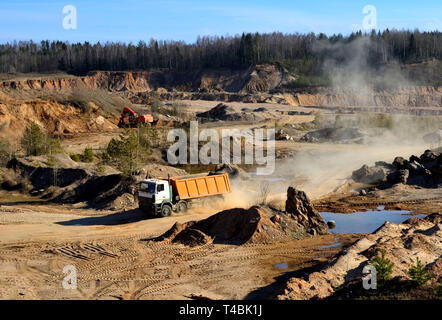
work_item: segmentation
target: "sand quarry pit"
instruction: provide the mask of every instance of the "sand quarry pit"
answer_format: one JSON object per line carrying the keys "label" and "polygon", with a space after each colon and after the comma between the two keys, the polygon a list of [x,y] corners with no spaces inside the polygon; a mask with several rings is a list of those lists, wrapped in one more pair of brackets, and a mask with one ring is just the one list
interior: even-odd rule
{"label": "sand quarry pit", "polygon": [[[427,132],[414,131],[412,123],[423,120],[414,117],[402,127],[396,128],[400,133],[407,132],[408,136],[395,136],[398,132],[376,128],[368,132],[335,127],[338,119],[355,121],[362,110],[353,92],[336,95],[322,89],[315,93],[211,92],[211,86],[207,81],[207,91],[178,92],[157,88],[164,106],[179,103],[191,119],[198,118],[201,129],[242,129],[277,128],[281,137],[275,141],[275,173],[263,178],[254,174],[254,168],[246,167],[232,179],[233,192],[220,204],[211,204],[162,219],[150,219],[138,210],[132,187],[117,181],[118,197],[97,207],[98,200],[115,195],[113,188],[97,195],[95,185],[79,181],[62,188],[52,185],[54,169],[49,167],[47,158],[30,159],[29,172],[38,195],[30,196],[29,190],[0,190],[0,299],[173,299],[298,299],[331,298],[330,284],[323,284],[322,274],[345,276],[347,269],[333,269],[332,264],[353,259],[354,255],[342,256],[348,248],[358,256],[365,247],[371,250],[364,259],[368,260],[378,248],[373,242],[383,240],[390,255],[396,250],[406,258],[406,266],[397,270],[403,277],[416,252],[422,252],[428,267],[441,265],[432,254],[439,251],[440,223],[433,219],[396,226],[391,224],[374,234],[329,234],[320,212],[326,211],[344,213],[358,212],[383,206],[387,210],[409,210],[413,214],[429,215],[442,211],[441,188],[433,183],[399,183],[404,175],[392,176],[393,186],[379,185],[370,180],[353,181],[351,173],[366,164],[367,174],[379,160],[392,165],[395,158],[422,154],[436,139],[426,142],[422,138]],[[57,172],[84,166],[88,174],[86,180],[96,181],[107,180],[114,171],[101,175],[94,171],[97,161],[89,165],[74,163],[69,159],[69,153],[82,153],[85,147],[91,147],[97,155],[105,149],[110,140],[118,137],[124,130],[117,128],[118,114],[106,114],[105,105],[91,106],[88,113],[73,105],[37,98],[45,89],[23,90],[19,88],[0,91],[0,119],[4,124],[0,136],[17,138],[31,122],[36,122],[46,131],[59,137],[69,163],[57,166]],[[440,109],[440,91],[423,89],[411,98],[409,92],[382,93],[380,98],[373,100],[374,112],[394,112],[393,107],[400,111]],[[115,87],[103,89],[130,99],[138,112],[151,112],[148,101],[150,89],[139,73],[139,81],[117,82]],[[156,157],[142,168],[137,178],[148,176],[159,177],[186,175],[182,167],[169,168],[163,157],[164,150],[154,150]],[[63,267],[73,265],[78,273],[78,287],[74,290],[62,289]],[[270,185],[266,205],[256,205],[260,187]],[[422,169],[413,157],[407,165],[387,173],[408,169],[414,180],[413,168]],[[438,172],[439,167],[423,164],[423,179]],[[0,177],[11,177],[13,169],[2,168]],[[261,87],[261,81],[255,81],[246,87],[253,91]],[[93,76],[102,84],[112,73]],[[73,201],[52,201],[60,194]],[[317,125],[318,111],[322,114],[325,123]],[[425,243],[432,245],[433,253],[426,251]],[[20,121],[19,113],[26,114],[26,122]],[[134,100],[135,89],[142,93]],[[34,172],[46,172],[46,179],[40,179],[43,175]],[[394,256],[396,263],[401,264],[400,256]],[[425,101],[426,106],[417,105],[417,101]],[[77,79],[68,85],[75,88]],[[289,185],[293,189],[287,199]],[[318,285],[321,290],[309,289]],[[300,285],[303,293],[295,288]]]}

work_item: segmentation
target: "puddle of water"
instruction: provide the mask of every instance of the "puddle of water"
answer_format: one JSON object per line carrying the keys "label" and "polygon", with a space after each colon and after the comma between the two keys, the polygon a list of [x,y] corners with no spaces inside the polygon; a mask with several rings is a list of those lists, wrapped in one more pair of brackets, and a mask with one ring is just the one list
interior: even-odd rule
{"label": "puddle of water", "polygon": [[332,248],[340,246],[343,243],[339,242],[340,238],[339,237],[335,237],[334,239],[334,243],[329,245],[324,246],[319,248],[321,250],[325,250],[329,248]]}
{"label": "puddle of water", "polygon": [[[334,234],[343,233],[370,233],[374,231],[387,221],[398,224],[408,219],[410,216],[405,214],[412,212],[411,211],[399,210],[394,211],[384,210],[378,211],[371,211],[357,212],[349,214],[322,212],[321,215],[326,222],[333,220],[336,222],[336,227],[329,231]],[[425,217],[425,215],[416,215],[412,217],[420,218]]]}
{"label": "puddle of water", "polygon": [[275,264],[274,267],[278,269],[288,269],[289,267],[287,262],[282,262],[284,263]]}

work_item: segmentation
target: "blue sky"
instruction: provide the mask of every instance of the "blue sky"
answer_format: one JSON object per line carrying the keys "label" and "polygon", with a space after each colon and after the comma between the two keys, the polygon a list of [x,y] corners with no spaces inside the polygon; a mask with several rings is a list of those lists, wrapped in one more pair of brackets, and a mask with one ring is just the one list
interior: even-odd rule
{"label": "blue sky", "polygon": [[[147,41],[151,38],[169,40],[183,40],[187,42],[194,42],[198,35],[233,35],[245,32],[266,32],[279,31],[285,33],[323,32],[327,34],[340,33],[346,34],[361,28],[364,15],[362,11],[365,5],[375,5],[377,12],[377,29],[394,28],[399,29],[442,30],[442,0],[416,1],[407,0],[397,1],[387,1],[355,0],[351,1],[295,0],[252,1],[212,0],[200,1],[175,0],[155,1],[127,0],[87,1],[83,0],[9,1],[0,0],[0,43],[15,40],[66,40],[71,42],[86,41],[94,42],[113,41],[136,42],[141,39]],[[77,9],[77,30],[65,30],[62,26],[63,16],[62,10],[65,5],[74,5]]]}

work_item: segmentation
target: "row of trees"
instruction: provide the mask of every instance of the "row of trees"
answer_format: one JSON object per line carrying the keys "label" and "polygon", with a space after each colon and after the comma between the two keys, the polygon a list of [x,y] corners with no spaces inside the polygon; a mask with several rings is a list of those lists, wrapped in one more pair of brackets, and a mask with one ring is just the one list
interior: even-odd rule
{"label": "row of trees", "polygon": [[415,62],[432,58],[442,59],[442,33],[437,31],[433,32],[386,30],[382,32],[363,33],[359,31],[346,36],[339,34],[328,37],[324,34],[316,34],[250,33],[234,36],[212,36],[199,37],[195,43],[190,44],[180,41],[162,41],[152,40],[148,43],[140,40],[137,45],[122,43],[71,43],[59,41],[42,41],[38,43],[31,41],[16,41],[0,45],[0,72],[50,72],[63,71],[76,74],[83,74],[92,70],[112,70],[117,71],[160,68],[182,71],[204,68],[214,68],[227,67],[232,68],[248,66],[252,64],[277,61],[297,67],[297,72],[310,75],[320,73],[323,61],[331,56],[336,56],[337,61],[343,63],[354,56],[353,47],[349,45],[349,50],[342,50],[345,46],[361,40],[367,40],[369,63],[374,66],[388,62],[393,59],[403,62]]}

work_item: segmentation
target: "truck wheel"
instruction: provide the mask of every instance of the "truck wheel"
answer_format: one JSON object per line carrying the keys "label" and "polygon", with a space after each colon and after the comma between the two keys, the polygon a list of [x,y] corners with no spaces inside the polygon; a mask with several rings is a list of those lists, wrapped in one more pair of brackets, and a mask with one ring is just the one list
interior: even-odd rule
{"label": "truck wheel", "polygon": [[172,209],[169,205],[164,205],[161,210],[160,215],[162,217],[166,217],[171,215]]}
{"label": "truck wheel", "polygon": [[182,201],[177,204],[177,212],[184,213],[186,212],[188,208],[186,202]]}

